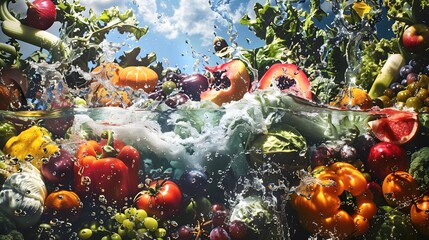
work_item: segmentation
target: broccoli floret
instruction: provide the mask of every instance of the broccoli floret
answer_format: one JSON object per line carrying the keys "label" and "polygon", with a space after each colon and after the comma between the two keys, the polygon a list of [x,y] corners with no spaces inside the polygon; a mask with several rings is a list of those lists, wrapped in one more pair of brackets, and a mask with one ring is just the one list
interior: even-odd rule
{"label": "broccoli floret", "polygon": [[13,221],[6,215],[1,212],[0,213],[0,240],[23,240],[24,238],[23,234],[17,231],[16,227]]}
{"label": "broccoli floret", "polygon": [[409,172],[414,178],[421,186],[422,188],[427,189],[429,188],[429,147],[424,147],[419,150],[411,155],[411,161],[410,165]]}

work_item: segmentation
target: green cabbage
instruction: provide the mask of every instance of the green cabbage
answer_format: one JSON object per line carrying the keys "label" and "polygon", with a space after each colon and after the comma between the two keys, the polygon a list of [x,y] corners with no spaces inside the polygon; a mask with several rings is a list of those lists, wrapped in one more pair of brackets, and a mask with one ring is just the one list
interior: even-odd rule
{"label": "green cabbage", "polygon": [[306,140],[296,129],[289,125],[285,124],[276,124],[269,129],[268,132],[257,136],[251,144],[249,151],[250,160],[257,165],[260,165],[265,162],[270,161],[278,163],[286,169],[289,170],[296,170],[306,168],[308,164],[305,158],[305,155],[307,151],[307,145]]}

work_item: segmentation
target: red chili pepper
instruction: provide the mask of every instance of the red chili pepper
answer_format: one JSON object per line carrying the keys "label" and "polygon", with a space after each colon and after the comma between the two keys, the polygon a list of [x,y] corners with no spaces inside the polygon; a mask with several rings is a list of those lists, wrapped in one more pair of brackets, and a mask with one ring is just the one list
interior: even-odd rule
{"label": "red chili pepper", "polygon": [[99,198],[102,194],[106,199],[108,204],[114,204],[120,206],[124,204],[127,198],[132,199],[138,192],[138,183],[139,179],[138,175],[140,158],[138,151],[134,147],[126,145],[121,141],[117,140],[113,140],[112,132],[106,131],[101,135],[105,139],[98,142],[92,140],[85,142],[79,146],[76,154],[78,163],[75,166],[75,190],[80,196],[93,198],[94,197]]}

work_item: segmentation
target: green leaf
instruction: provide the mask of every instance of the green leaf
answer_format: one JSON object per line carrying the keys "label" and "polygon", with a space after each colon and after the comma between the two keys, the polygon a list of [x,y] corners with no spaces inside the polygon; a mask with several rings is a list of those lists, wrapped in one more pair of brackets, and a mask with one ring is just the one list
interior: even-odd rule
{"label": "green leaf", "polygon": [[148,54],[143,58],[138,58],[139,53],[140,55],[141,48],[139,47],[135,47],[135,48],[129,51],[125,51],[123,55],[119,57],[120,62],[122,67],[131,66],[148,66],[154,62],[156,61],[156,53],[152,52]]}

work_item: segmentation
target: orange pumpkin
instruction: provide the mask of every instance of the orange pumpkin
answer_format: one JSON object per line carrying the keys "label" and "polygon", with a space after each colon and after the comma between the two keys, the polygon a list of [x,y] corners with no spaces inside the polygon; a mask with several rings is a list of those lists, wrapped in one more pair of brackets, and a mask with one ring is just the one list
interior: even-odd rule
{"label": "orange pumpkin", "polygon": [[118,80],[112,80],[112,84],[123,87],[128,86],[135,90],[142,89],[147,93],[154,92],[156,87],[158,83],[158,76],[156,72],[151,69],[147,67],[141,66],[130,66],[125,68],[120,72]]}
{"label": "orange pumpkin", "polygon": [[72,222],[77,220],[80,214],[81,208],[81,203],[80,199],[76,193],[72,191],[64,190],[58,190],[60,191],[53,192],[49,194],[45,201],[45,212],[49,215],[60,220],[68,221]]}
{"label": "orange pumpkin", "polygon": [[411,221],[415,228],[422,234],[426,236],[429,236],[429,194],[426,194],[420,199],[411,206],[410,214],[411,216]]}

